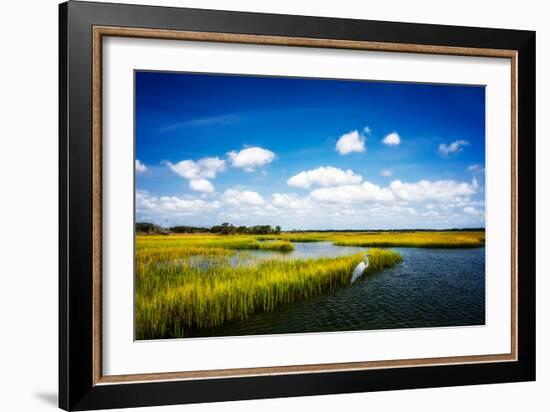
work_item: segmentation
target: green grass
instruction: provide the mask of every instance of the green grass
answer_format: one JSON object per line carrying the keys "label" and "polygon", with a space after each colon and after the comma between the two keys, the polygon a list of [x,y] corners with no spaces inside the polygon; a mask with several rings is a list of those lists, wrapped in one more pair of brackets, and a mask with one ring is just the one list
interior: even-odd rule
{"label": "green grass", "polygon": [[[282,260],[275,259],[260,261],[254,264],[230,266],[227,254],[198,256],[194,259],[176,259],[160,261],[151,258],[150,254],[143,255],[138,248],[137,259],[136,296],[136,338],[143,339],[185,337],[200,329],[219,325],[228,320],[243,320],[258,311],[270,311],[279,305],[310,297],[349,284],[352,271],[362,258],[363,254],[335,258]],[[390,250],[370,249],[369,265],[365,274],[370,274],[399,263],[402,259],[399,253]]]}

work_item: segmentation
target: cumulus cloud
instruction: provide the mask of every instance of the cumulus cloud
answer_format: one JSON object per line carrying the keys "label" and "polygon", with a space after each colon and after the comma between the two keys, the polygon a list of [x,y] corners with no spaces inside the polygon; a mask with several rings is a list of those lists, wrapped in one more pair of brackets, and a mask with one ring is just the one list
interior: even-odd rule
{"label": "cumulus cloud", "polygon": [[191,180],[189,184],[190,188],[196,191],[202,192],[205,193],[213,193],[215,189],[211,182],[205,179],[202,178],[200,179]]}
{"label": "cumulus cloud", "polygon": [[232,151],[227,154],[230,160],[232,167],[240,168],[248,172],[251,172],[258,168],[270,163],[275,159],[276,155],[272,151],[258,147],[249,147],[238,152],[236,151]]}
{"label": "cumulus cloud", "polygon": [[476,179],[471,184],[464,182],[459,182],[451,180],[444,180],[432,181],[424,180],[414,183],[403,183],[399,180],[393,181],[390,185],[390,189],[398,199],[406,201],[421,201],[425,200],[446,201],[454,199],[463,196],[470,196],[476,193],[478,188]]}
{"label": "cumulus cloud", "polygon": [[309,188],[313,185],[323,186],[321,187],[336,186],[354,184],[359,184],[362,180],[362,176],[354,174],[352,170],[349,169],[345,171],[341,169],[329,166],[330,167],[320,167],[316,169],[307,171],[303,171],[293,176],[287,180],[287,184],[290,186],[302,188]]}
{"label": "cumulus cloud", "polygon": [[449,180],[430,181],[424,180],[414,183],[404,183],[399,180],[395,180],[387,187],[381,187],[375,184],[369,182],[365,182],[359,185],[346,185],[335,187],[324,188],[313,190],[310,195],[312,199],[322,202],[337,203],[370,202],[386,202],[397,201],[408,202],[431,201],[448,201],[470,196],[477,192],[477,181],[474,180],[471,184]]}
{"label": "cumulus cloud", "polygon": [[280,208],[300,210],[305,210],[311,208],[311,202],[309,197],[301,198],[293,193],[288,194],[274,193],[272,196],[271,203],[272,205]]}
{"label": "cumulus cloud", "polygon": [[318,202],[337,203],[347,203],[371,201],[382,201],[384,202],[394,200],[394,196],[388,188],[382,188],[369,182],[364,182],[363,184],[351,185],[345,185],[334,187],[316,189],[311,192],[311,198]]}
{"label": "cumulus cloud", "polygon": [[415,216],[418,214],[416,210],[410,207],[401,206],[396,204],[397,205],[384,205],[372,207],[367,209],[367,213],[372,216],[381,217],[394,217],[399,215],[402,216],[410,215],[411,216]]}
{"label": "cumulus cloud", "polygon": [[335,150],[341,155],[345,155],[354,152],[358,152],[360,153],[365,151],[365,143],[366,139],[356,130],[341,135],[336,144]]}
{"label": "cumulus cloud", "polygon": [[387,145],[394,146],[399,145],[401,141],[399,134],[397,132],[393,132],[387,135],[386,135],[382,142]]}
{"label": "cumulus cloud", "polygon": [[189,179],[195,179],[200,177],[200,169],[194,160],[184,160],[174,164],[168,161],[164,163],[175,173],[184,178]]}
{"label": "cumulus cloud", "polygon": [[465,140],[457,140],[448,145],[444,144],[440,144],[438,149],[441,156],[446,158],[449,154],[458,153],[462,151],[464,146],[468,146],[469,142]]}
{"label": "cumulus cloud", "polygon": [[191,160],[184,160],[174,164],[168,161],[164,162],[173,172],[189,181],[189,187],[193,190],[205,193],[211,193],[215,191],[213,184],[208,179],[214,179],[218,173],[225,171],[226,167],[225,160],[221,159],[218,157],[207,157],[197,161]]}
{"label": "cumulus cloud", "polygon": [[219,202],[216,201],[212,202],[208,202],[201,199],[184,199],[174,196],[163,196],[159,198],[159,205],[160,209],[191,214],[195,214],[203,212],[206,210],[218,209],[220,206]]}
{"label": "cumulus cloud", "polygon": [[143,173],[147,171],[147,167],[138,159],[136,159],[135,162],[135,169],[137,173]]}
{"label": "cumulus cloud", "polygon": [[224,192],[223,197],[223,201],[228,204],[234,206],[239,206],[243,205],[252,206],[259,206],[265,204],[265,201],[262,196],[257,193],[258,192],[244,190],[242,191],[235,189],[229,189]]}
{"label": "cumulus cloud", "polygon": [[218,157],[211,157],[207,158],[203,158],[195,162],[194,160],[184,160],[174,164],[168,161],[164,163],[175,173],[187,179],[192,180],[200,179],[201,178],[212,179],[216,177],[217,173],[225,171],[226,167],[225,160],[221,159]]}
{"label": "cumulus cloud", "polygon": [[137,189],[135,198],[136,206],[136,210],[150,210],[155,209],[158,200],[155,196],[150,196],[148,192]]}
{"label": "cumulus cloud", "polygon": [[388,169],[383,169],[385,170],[381,170],[380,173],[381,176],[388,177],[393,175],[393,172],[392,171]]}
{"label": "cumulus cloud", "polygon": [[221,159],[218,157],[206,157],[208,158],[203,158],[198,161],[197,164],[200,169],[200,177],[212,179],[216,177],[217,173],[225,171],[226,167],[225,160]]}
{"label": "cumulus cloud", "polygon": [[199,214],[220,208],[220,204],[217,200],[211,202],[200,199],[187,199],[174,196],[163,196],[159,197],[150,195],[147,191],[136,190],[136,207],[138,214],[151,213],[157,216],[182,216]]}

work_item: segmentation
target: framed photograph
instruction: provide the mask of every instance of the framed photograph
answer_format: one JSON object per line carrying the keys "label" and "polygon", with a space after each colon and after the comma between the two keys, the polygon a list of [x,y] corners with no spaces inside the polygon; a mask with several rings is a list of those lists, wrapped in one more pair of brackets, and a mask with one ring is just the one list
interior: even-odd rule
{"label": "framed photograph", "polygon": [[80,410],[535,380],[535,32],[524,31],[97,3],[70,2],[60,5],[60,318],[60,408]]}

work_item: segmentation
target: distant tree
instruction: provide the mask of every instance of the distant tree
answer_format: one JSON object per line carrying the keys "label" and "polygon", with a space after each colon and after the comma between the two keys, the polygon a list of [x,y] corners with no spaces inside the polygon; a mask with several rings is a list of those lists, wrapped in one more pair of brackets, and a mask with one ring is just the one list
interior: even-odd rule
{"label": "distant tree", "polygon": [[137,233],[145,233],[149,234],[158,233],[165,233],[166,229],[158,225],[152,223],[146,222],[137,222],[136,225],[135,229]]}
{"label": "distant tree", "polygon": [[208,232],[216,234],[230,235],[237,234],[253,234],[257,235],[278,234],[281,232],[281,227],[277,226],[273,227],[269,225],[257,225],[248,227],[243,225],[239,226],[235,226],[227,221],[219,225],[215,225],[210,228],[186,226],[175,226],[170,228],[171,231],[175,233],[203,233]]}
{"label": "distant tree", "polygon": [[231,224],[227,222],[225,222],[220,225],[213,226],[210,230],[210,232],[214,233],[218,233],[222,234],[227,235],[233,234],[237,232],[237,228]]}
{"label": "distant tree", "polygon": [[174,233],[207,233],[211,230],[210,229],[203,227],[183,226],[175,226],[170,228],[170,231]]}

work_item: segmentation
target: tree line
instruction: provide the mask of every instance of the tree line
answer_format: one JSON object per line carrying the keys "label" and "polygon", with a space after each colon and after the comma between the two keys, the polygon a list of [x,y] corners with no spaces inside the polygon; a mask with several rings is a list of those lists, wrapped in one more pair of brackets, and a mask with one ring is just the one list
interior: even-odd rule
{"label": "tree line", "polygon": [[182,233],[211,233],[228,235],[235,234],[279,234],[282,228],[278,225],[274,227],[270,225],[240,226],[235,226],[232,224],[227,222],[210,227],[184,226],[180,225],[167,228],[152,223],[144,222],[136,223],[136,233],[157,234]]}

